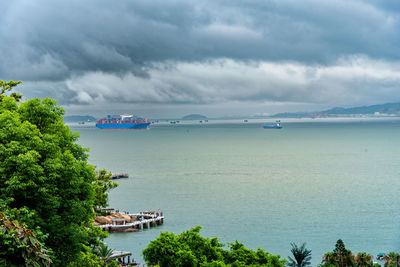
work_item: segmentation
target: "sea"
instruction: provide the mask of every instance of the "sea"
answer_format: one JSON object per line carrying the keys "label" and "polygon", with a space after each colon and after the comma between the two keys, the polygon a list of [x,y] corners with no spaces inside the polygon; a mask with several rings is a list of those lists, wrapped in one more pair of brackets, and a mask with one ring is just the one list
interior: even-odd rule
{"label": "sea", "polygon": [[290,255],[291,243],[301,244],[306,241],[306,247],[312,250],[313,267],[320,263],[324,253],[333,250],[337,240],[342,239],[348,249],[354,253],[365,251],[375,256],[382,252],[400,251],[400,118],[354,118],[350,119],[282,119],[283,129],[262,129],[267,120],[225,120],[193,121],[171,124],[165,121],[153,124],[148,130],[100,130],[91,125],[71,125],[72,131],[80,133],[79,143],[90,149],[88,161],[99,169],[106,169],[114,173],[129,172],[129,178],[117,180],[119,186],[109,193],[109,206],[122,211],[133,212],[162,209],[165,216],[164,225],[134,233],[111,233],[105,241],[108,246],[116,250],[130,251],[137,262],[143,262],[142,250],[162,232],[180,233],[198,225],[202,226],[201,235],[208,237],[217,237],[224,243],[239,241],[247,247],[254,249],[261,248],[273,254],[278,254],[285,258]]}

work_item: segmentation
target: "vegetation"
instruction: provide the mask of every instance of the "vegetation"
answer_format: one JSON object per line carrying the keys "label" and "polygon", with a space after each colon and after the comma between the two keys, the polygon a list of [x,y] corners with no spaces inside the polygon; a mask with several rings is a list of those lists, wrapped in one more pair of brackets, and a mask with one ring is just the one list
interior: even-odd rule
{"label": "vegetation", "polygon": [[107,264],[111,263],[111,257],[114,251],[113,249],[107,248],[109,247],[103,244],[100,244],[100,245],[96,247],[94,251],[96,255],[100,257],[103,261],[106,265]]}
{"label": "vegetation", "polygon": [[57,105],[56,101],[48,98],[42,99],[31,99],[20,103],[21,95],[14,93],[10,93],[11,89],[20,83],[12,81],[8,82],[0,81],[1,92],[0,97],[0,202],[4,211],[0,228],[1,237],[0,242],[4,246],[8,243],[8,249],[0,255],[1,260],[6,262],[10,259],[31,261],[33,266],[33,261],[44,260],[41,265],[45,265],[51,260],[58,266],[80,263],[85,255],[91,258],[98,257],[93,254],[93,249],[101,244],[101,240],[107,235],[93,225],[95,205],[105,206],[107,202],[107,191],[117,185],[109,180],[109,176],[104,170],[96,173],[95,168],[87,163],[87,150],[76,143],[80,135],[71,132],[70,128],[64,125],[63,116],[64,112],[62,108]]}
{"label": "vegetation", "polygon": [[[0,86],[1,90],[0,95],[0,102],[1,102],[3,97],[5,97],[6,93],[11,91],[13,88],[22,83],[21,81],[17,81],[17,82],[10,80],[12,81],[7,82],[0,80]],[[21,101],[20,100],[22,97],[22,95],[14,92],[9,95],[17,101]]]}
{"label": "vegetation", "polygon": [[373,256],[365,252],[361,252],[357,254],[354,259],[356,263],[356,266],[361,267],[373,266]]}
{"label": "vegetation", "polygon": [[303,267],[311,265],[311,250],[306,249],[306,243],[303,243],[299,248],[296,244],[292,243],[291,244],[291,251],[293,255],[294,259],[289,256],[289,261],[288,266],[293,267]]}
{"label": "vegetation", "polygon": [[385,254],[382,258],[384,262],[384,267],[399,267],[400,265],[400,256],[399,254],[394,252],[390,252],[389,254]]}
{"label": "vegetation", "polygon": [[161,233],[159,237],[151,242],[143,251],[144,258],[147,264],[151,266],[157,265],[161,266],[267,266],[271,267],[276,266],[284,266],[286,260],[282,259],[277,255],[273,255],[261,249],[254,251],[245,247],[244,245],[238,242],[228,244],[229,250],[223,249],[224,244],[220,243],[216,237],[211,239],[203,237],[199,234],[202,227],[198,226],[178,235],[172,233],[166,232]]}
{"label": "vegetation", "polygon": [[6,214],[0,211],[0,266],[19,266],[23,265],[32,266],[49,266],[52,262],[50,255],[51,251],[46,250],[43,244],[38,240],[33,231],[24,227],[17,221],[10,220]]}
{"label": "vegetation", "polygon": [[373,256],[365,252],[361,252],[354,256],[352,252],[346,249],[343,240],[339,239],[336,244],[333,252],[329,252],[324,255],[322,264],[318,266],[325,267],[365,267],[382,266],[379,264],[373,264]]}
{"label": "vegetation", "polygon": [[96,207],[107,207],[108,205],[108,191],[118,186],[118,183],[112,181],[111,178],[111,173],[103,169],[97,172],[97,178],[94,183],[95,195],[95,201],[94,203]]}
{"label": "vegetation", "polygon": [[[241,243],[237,241],[234,243],[228,243],[228,249],[222,249],[226,245],[219,242],[216,237],[210,239],[201,236],[200,231],[201,227],[198,226],[178,235],[172,233],[166,232],[161,233],[159,237],[151,242],[143,251],[144,258],[148,266],[222,266],[266,266],[270,267],[277,266],[310,266],[311,254],[311,250],[306,249],[306,245],[304,242],[300,247],[291,242],[291,250],[293,258],[289,256],[289,261],[281,259],[279,255],[273,255],[259,248],[255,251],[248,249]],[[322,263],[318,267],[382,267],[380,264],[373,262],[373,256],[365,252],[360,252],[356,255],[346,248],[343,241],[340,238],[336,243],[334,251],[324,254]],[[384,263],[383,267],[396,267],[400,267],[400,254],[391,251],[389,254],[384,254],[380,260]]]}

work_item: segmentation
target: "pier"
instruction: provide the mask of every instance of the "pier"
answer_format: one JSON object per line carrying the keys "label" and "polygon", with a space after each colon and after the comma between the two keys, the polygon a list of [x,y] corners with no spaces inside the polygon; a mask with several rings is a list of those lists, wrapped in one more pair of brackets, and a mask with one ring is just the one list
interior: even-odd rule
{"label": "pier", "polygon": [[113,173],[110,178],[113,179],[128,178],[129,178],[129,177],[128,173]]}
{"label": "pier", "polygon": [[[130,213],[123,214],[122,213],[123,217],[116,218],[112,218],[112,223],[98,225],[101,229],[111,232],[126,232],[139,231],[144,229],[148,229],[155,226],[162,225],[164,221],[164,216],[162,211],[155,212],[150,212]],[[131,220],[129,222],[125,216],[129,216]]]}
{"label": "pier", "polygon": [[131,259],[132,254],[131,252],[119,251],[113,251],[112,256],[111,254],[110,259],[117,261],[120,265],[121,266],[138,266],[138,265],[132,257]]}

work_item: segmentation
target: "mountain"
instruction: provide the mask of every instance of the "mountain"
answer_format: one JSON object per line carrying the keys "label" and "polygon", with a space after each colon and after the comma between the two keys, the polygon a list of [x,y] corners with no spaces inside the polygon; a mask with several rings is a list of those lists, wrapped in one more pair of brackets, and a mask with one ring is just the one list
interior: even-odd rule
{"label": "mountain", "polygon": [[298,112],[292,113],[286,112],[284,113],[278,113],[271,116],[271,117],[276,118],[299,118],[312,117],[314,113],[308,112]]}
{"label": "mountain", "polygon": [[189,114],[191,115],[187,115],[183,117],[182,116],[182,120],[202,120],[209,119],[206,116],[198,114]]}
{"label": "mountain", "polygon": [[287,118],[315,117],[322,116],[326,117],[333,116],[340,116],[363,115],[391,115],[400,116],[400,103],[388,103],[384,104],[374,105],[368,106],[364,106],[348,108],[337,107],[330,109],[322,111],[312,112],[307,112],[285,113],[279,113],[272,116],[272,117]]}
{"label": "mountain", "polygon": [[97,119],[92,116],[88,115],[83,116],[79,115],[74,115],[70,116],[64,116],[64,121],[67,122],[89,122],[87,121],[95,122],[96,120]]}
{"label": "mountain", "polygon": [[341,108],[339,107],[324,111],[323,111],[319,113],[326,114],[374,114],[378,112],[381,114],[395,114],[400,115],[400,103],[388,103],[384,104],[378,105],[365,106],[349,108]]}

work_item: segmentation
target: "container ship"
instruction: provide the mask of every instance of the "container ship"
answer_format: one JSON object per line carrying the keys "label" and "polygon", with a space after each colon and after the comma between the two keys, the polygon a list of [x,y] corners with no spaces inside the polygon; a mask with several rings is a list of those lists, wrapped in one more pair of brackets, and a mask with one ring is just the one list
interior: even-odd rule
{"label": "container ship", "polygon": [[146,119],[140,118],[133,115],[125,114],[118,117],[117,117],[109,115],[105,118],[101,119],[96,122],[96,127],[100,128],[101,129],[148,129],[148,128],[151,123],[151,122]]}

